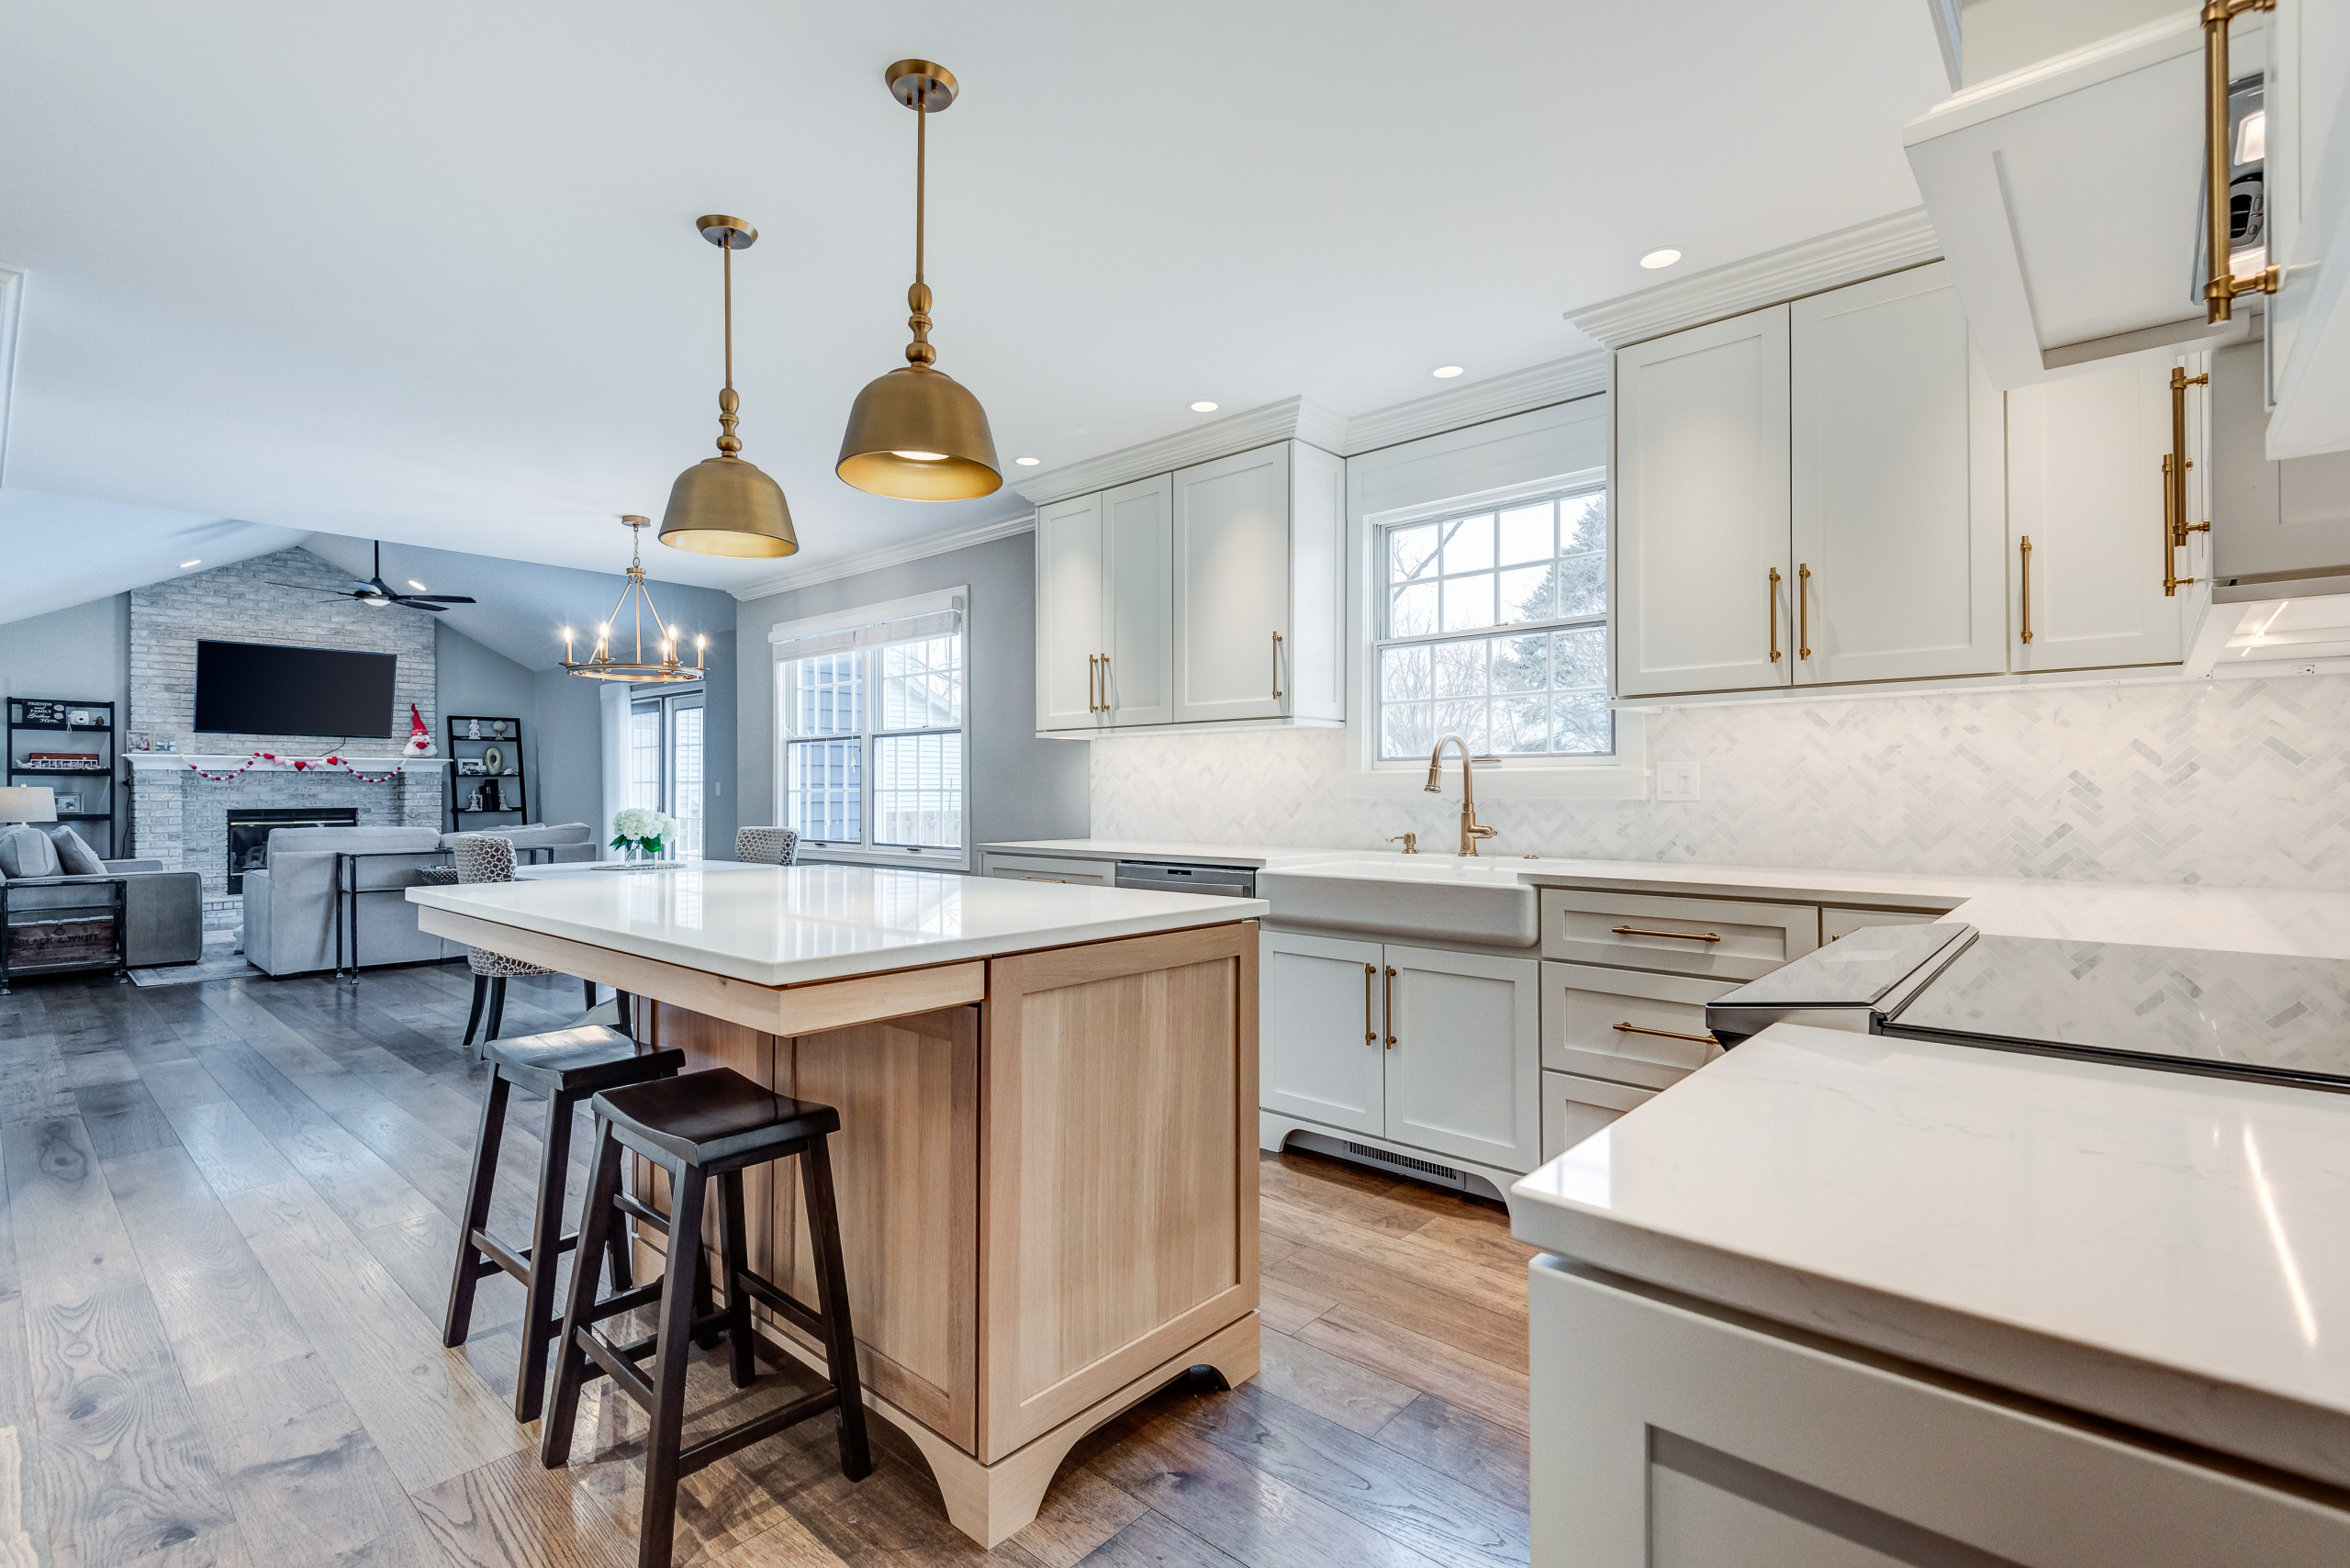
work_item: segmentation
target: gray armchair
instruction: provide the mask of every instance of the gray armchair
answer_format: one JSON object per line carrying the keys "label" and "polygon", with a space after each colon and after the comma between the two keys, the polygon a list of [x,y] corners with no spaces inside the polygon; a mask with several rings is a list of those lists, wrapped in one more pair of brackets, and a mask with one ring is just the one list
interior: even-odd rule
{"label": "gray armchair", "polygon": [[448,954],[441,939],[419,931],[414,906],[389,891],[417,884],[422,868],[445,863],[442,835],[431,827],[364,827],[279,828],[268,836],[266,868],[243,873],[245,952],[250,963],[274,977],[335,969],[350,952],[355,934],[346,932],[341,954],[336,947],[338,857],[346,853],[364,856],[356,864],[356,939],[359,962],[366,967],[437,960]]}
{"label": "gray armchair", "polygon": [[[0,879],[0,918],[10,927],[6,966],[0,968],[0,991],[6,988],[8,971],[42,969],[44,958],[26,948],[34,925],[60,929],[59,923],[112,921],[118,907],[121,914],[121,963],[124,969],[192,963],[203,958],[201,877],[194,871],[171,872],[153,860],[109,860],[102,873]],[[77,948],[89,943],[87,935],[75,935],[76,950],[59,968],[112,968],[113,957],[93,946],[85,955]]]}

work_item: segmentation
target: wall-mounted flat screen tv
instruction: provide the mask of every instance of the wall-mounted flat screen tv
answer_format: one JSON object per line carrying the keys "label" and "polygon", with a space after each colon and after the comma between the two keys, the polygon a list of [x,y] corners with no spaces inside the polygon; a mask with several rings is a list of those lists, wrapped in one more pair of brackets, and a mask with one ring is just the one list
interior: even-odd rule
{"label": "wall-mounted flat screen tv", "polygon": [[197,641],[194,728],[199,732],[357,738],[391,737],[397,660],[394,654],[208,640]]}

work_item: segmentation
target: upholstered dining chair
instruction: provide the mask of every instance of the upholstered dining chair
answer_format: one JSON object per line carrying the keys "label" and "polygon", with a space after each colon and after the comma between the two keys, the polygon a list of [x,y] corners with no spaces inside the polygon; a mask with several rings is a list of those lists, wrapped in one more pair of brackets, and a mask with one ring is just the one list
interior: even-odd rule
{"label": "upholstered dining chair", "polygon": [[740,862],[788,866],[795,864],[800,835],[796,830],[777,826],[745,826],[738,828],[735,845],[735,859]]}
{"label": "upholstered dining chair", "polygon": [[[467,947],[467,961],[474,977],[471,1008],[463,1045],[469,1051],[487,1012],[486,1041],[498,1038],[508,978],[549,974],[553,970],[478,947]],[[514,880],[515,851],[509,839],[489,834],[464,834],[452,836],[447,843],[460,883],[506,882]],[[594,982],[584,981],[588,1006],[592,1011],[596,1002]]]}

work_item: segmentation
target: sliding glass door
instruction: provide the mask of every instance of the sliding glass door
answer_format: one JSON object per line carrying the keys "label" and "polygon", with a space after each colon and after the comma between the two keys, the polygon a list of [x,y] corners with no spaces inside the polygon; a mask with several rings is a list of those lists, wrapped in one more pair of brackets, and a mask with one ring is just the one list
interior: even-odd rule
{"label": "sliding glass door", "polygon": [[632,703],[628,748],[630,804],[666,812],[677,820],[680,831],[672,853],[680,858],[698,859],[704,856],[705,779],[704,751],[705,691],[697,686],[678,692],[635,698]]}

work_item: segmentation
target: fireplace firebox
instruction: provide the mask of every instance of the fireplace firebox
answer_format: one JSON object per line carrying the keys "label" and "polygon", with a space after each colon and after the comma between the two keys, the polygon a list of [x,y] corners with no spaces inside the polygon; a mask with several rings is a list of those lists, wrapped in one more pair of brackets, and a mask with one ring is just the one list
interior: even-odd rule
{"label": "fireplace firebox", "polygon": [[355,826],[358,823],[357,808],[238,808],[227,811],[228,891],[233,895],[241,892],[243,872],[265,868],[268,834],[278,828],[310,826]]}

